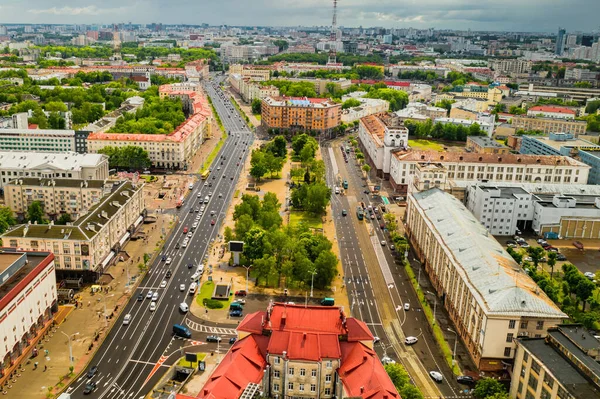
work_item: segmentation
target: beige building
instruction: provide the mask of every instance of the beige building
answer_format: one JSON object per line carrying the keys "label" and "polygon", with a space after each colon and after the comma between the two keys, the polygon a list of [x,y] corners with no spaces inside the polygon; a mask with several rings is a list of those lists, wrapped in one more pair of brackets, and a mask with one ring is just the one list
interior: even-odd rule
{"label": "beige building", "polygon": [[106,194],[110,193],[113,184],[103,180],[57,179],[27,178],[20,178],[12,181],[5,185],[4,190],[5,204],[20,217],[24,217],[32,202],[37,201],[42,203],[46,216],[52,220],[56,220],[63,214],[69,214],[74,221],[83,213],[100,201]]}
{"label": "beige building", "polygon": [[62,226],[52,224],[46,225],[28,224],[22,225],[2,235],[3,244],[8,247],[32,251],[48,251],[54,253],[56,268],[60,278],[71,277],[81,277],[88,281],[93,282],[97,280],[111,262],[134,231],[143,221],[145,210],[143,191],[143,185],[133,185],[128,182],[115,182],[112,193],[105,196],[85,214],[70,225]]}
{"label": "beige building", "polygon": [[510,390],[510,397],[517,399],[587,399],[600,397],[600,352],[597,338],[582,326],[569,324],[549,329],[546,338],[534,338],[530,336],[521,336],[516,340],[517,348],[515,357]]}
{"label": "beige building", "polygon": [[366,162],[372,167],[377,176],[388,178],[390,171],[390,165],[391,159],[395,150],[408,148],[408,139],[409,131],[403,124],[400,118],[393,113],[382,113],[371,115],[361,118],[358,128],[358,136],[360,148],[364,153]]}
{"label": "beige building", "polygon": [[544,337],[548,328],[558,325],[567,317],[521,268],[496,240],[487,231],[458,199],[447,193],[435,188],[430,190],[408,194],[406,225],[407,234],[433,285],[434,290],[442,305],[447,310],[456,330],[479,371],[500,371],[514,358],[516,347],[514,338],[524,335]]}
{"label": "beige building", "polygon": [[272,85],[264,86],[259,82],[255,81],[248,77],[244,78],[237,74],[230,74],[229,78],[229,82],[232,89],[239,94],[243,101],[250,103],[255,99],[263,100],[264,98],[271,97],[278,97],[280,93],[278,88]]}
{"label": "beige building", "polygon": [[467,136],[466,149],[472,152],[477,153],[505,154],[510,153],[510,148],[491,138],[482,136]]}
{"label": "beige building", "polygon": [[585,134],[587,127],[587,122],[585,121],[538,117],[521,115],[515,115],[512,119],[512,124],[514,128],[518,130],[521,129],[526,131],[533,130],[538,130],[548,134],[549,133],[570,133],[576,135]]}
{"label": "beige building", "polygon": [[533,64],[532,61],[517,59],[499,59],[497,60],[489,60],[488,63],[489,67],[498,73],[505,74],[521,74],[530,72]]}
{"label": "beige building", "polygon": [[239,74],[243,78],[249,78],[256,81],[267,81],[270,79],[271,71],[269,68],[257,68],[249,65],[233,64],[229,66],[229,74]]}
{"label": "beige building", "polygon": [[335,103],[328,99],[316,98],[272,97],[267,97],[262,101],[261,114],[261,124],[267,129],[313,130],[323,132],[329,132],[341,124],[341,104]]}

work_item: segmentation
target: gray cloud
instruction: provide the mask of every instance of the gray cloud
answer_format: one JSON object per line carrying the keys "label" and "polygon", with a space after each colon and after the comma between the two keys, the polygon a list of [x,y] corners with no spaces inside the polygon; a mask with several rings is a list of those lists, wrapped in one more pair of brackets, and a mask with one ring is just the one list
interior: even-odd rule
{"label": "gray cloud", "polygon": [[[329,25],[331,20],[332,0],[141,0],[130,2],[119,0],[105,0],[101,2],[89,0],[0,0],[0,23],[116,23],[121,22],[148,23],[153,22],[195,24],[205,23],[212,24],[245,25],[298,26]],[[480,30],[547,31],[554,32],[560,25],[572,31],[587,31],[599,28],[600,0],[506,0],[502,2],[491,0],[339,0],[338,24],[344,26],[377,26],[391,28],[398,27],[467,29]]]}

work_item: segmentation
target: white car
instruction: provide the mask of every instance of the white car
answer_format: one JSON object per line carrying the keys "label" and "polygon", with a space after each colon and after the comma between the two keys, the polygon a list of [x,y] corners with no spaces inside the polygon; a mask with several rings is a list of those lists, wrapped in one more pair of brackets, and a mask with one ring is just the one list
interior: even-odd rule
{"label": "white car", "polygon": [[201,192],[198,192],[197,197],[199,198],[203,197],[202,196]]}
{"label": "white car", "polygon": [[132,317],[131,314],[126,314],[123,320],[123,325],[128,325],[130,322]]}
{"label": "white car", "polygon": [[409,336],[405,338],[405,344],[408,345],[412,345],[418,342],[418,338],[413,336]]}
{"label": "white car", "polygon": [[189,289],[189,293],[190,295],[194,295],[196,291],[197,285],[194,281],[192,284],[191,282]]}
{"label": "white car", "polygon": [[380,342],[380,338],[378,336],[374,336],[373,338],[373,342],[374,344]]}
{"label": "white car", "polygon": [[196,272],[191,276],[191,280],[195,280],[199,278],[200,277],[202,273],[201,273],[197,271],[198,272]]}
{"label": "white car", "polygon": [[197,228],[198,226],[198,222],[194,222],[192,225],[192,228]]}
{"label": "white car", "polygon": [[434,379],[436,382],[441,383],[443,380],[443,376],[440,372],[436,371],[430,371],[429,374],[433,380]]}
{"label": "white car", "polygon": [[404,306],[404,310],[406,311],[410,310],[410,303],[405,303]]}
{"label": "white car", "polygon": [[158,292],[155,292],[152,297],[152,301],[154,302],[158,300]]}
{"label": "white car", "polygon": [[192,232],[189,232],[187,236],[187,238],[192,238],[193,234]]}
{"label": "white car", "polygon": [[186,288],[185,284],[180,284],[179,288],[181,292],[184,292]]}
{"label": "white car", "polygon": [[156,302],[151,302],[149,310],[151,311],[155,311],[156,309]]}
{"label": "white car", "polygon": [[188,241],[184,240],[182,244],[182,247],[185,248],[187,247],[188,243]]}
{"label": "white car", "polygon": [[189,308],[189,306],[184,302],[179,305],[179,307],[180,311],[184,313],[188,312]]}
{"label": "white car", "polygon": [[161,288],[165,288],[167,284],[167,281],[165,280],[163,280],[160,285],[159,287]]}
{"label": "white car", "polygon": [[170,257],[168,257],[166,261],[166,265],[170,265],[172,261],[172,258]]}
{"label": "white car", "polygon": [[153,291],[149,291],[146,296],[147,299],[151,299],[153,295]]}

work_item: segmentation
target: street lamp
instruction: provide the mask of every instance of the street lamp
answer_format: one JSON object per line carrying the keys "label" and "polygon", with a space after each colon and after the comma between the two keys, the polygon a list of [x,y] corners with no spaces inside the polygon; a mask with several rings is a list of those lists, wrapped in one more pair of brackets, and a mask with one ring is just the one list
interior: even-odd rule
{"label": "street lamp", "polygon": [[72,368],[73,366],[73,359],[71,341],[71,337],[73,337],[80,334],[79,333],[79,332],[69,335],[61,331],[61,333],[67,337],[68,338],[69,356],[70,364]]}
{"label": "street lamp", "polygon": [[452,363],[453,365],[455,364],[456,346],[457,348],[458,335],[455,331],[449,328],[446,330],[454,334],[455,334],[455,339],[453,351],[452,358]]}
{"label": "street lamp", "polygon": [[309,273],[311,273],[311,285],[310,296],[312,299],[313,295],[314,277],[317,273],[316,269]]}
{"label": "street lamp", "polygon": [[249,270],[252,266],[253,265],[246,266],[242,265],[246,270],[246,293],[248,293],[248,286],[249,274]]}
{"label": "street lamp", "polygon": [[115,294],[107,295],[97,294],[99,295],[103,298],[102,299],[104,310],[104,315],[103,313],[105,323],[104,323],[106,328],[108,324],[107,319],[107,315],[106,302],[106,298],[115,296],[113,295]]}
{"label": "street lamp", "polygon": [[437,296],[435,293],[428,291],[426,291],[426,294],[433,295],[434,297],[434,304],[433,319],[433,323],[431,324],[435,325],[436,321],[436,316],[437,300]]}

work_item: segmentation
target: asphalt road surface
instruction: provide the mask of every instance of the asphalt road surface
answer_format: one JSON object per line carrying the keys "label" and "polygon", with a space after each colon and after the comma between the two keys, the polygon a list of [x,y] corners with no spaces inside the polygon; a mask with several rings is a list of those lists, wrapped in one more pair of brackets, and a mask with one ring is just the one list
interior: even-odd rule
{"label": "asphalt road surface", "polygon": [[[254,136],[227,97],[212,80],[203,84],[229,135],[213,164],[208,179],[195,184],[179,213],[180,218],[172,234],[168,237],[163,249],[138,288],[133,293],[131,299],[92,360],[90,366],[98,365],[98,372],[90,380],[97,383],[97,389],[89,397],[106,399],[121,398],[142,398],[155,384],[167,369],[155,366],[165,360],[164,366],[178,358],[182,348],[192,345],[205,345],[204,340],[209,331],[194,331],[191,341],[173,338],[172,324],[184,324],[185,315],[179,311],[179,304],[183,302],[190,304],[193,296],[188,293],[192,275],[205,258],[209,245],[217,236],[219,228],[234,192],[238,177],[242,174],[245,160]],[[83,391],[88,380],[84,374],[68,388],[72,398],[84,398]],[[198,216],[198,226],[191,235],[190,242],[186,248],[181,247],[184,238],[183,229],[192,227]],[[211,197],[202,215],[194,210],[200,207],[199,201],[211,193]],[[150,311],[151,300],[146,298],[150,291],[157,293],[156,310]],[[122,325],[125,314],[132,315],[129,325]],[[209,343],[205,348],[212,350],[218,345]],[[173,275],[167,279],[164,274],[170,269]],[[227,344],[228,338],[224,338],[221,347]],[[138,301],[138,294],[143,295],[143,299]],[[161,260],[163,255],[171,261]],[[179,290],[183,283],[185,291]],[[162,289],[161,283],[166,284]]]}

